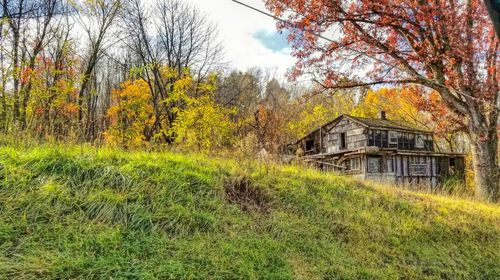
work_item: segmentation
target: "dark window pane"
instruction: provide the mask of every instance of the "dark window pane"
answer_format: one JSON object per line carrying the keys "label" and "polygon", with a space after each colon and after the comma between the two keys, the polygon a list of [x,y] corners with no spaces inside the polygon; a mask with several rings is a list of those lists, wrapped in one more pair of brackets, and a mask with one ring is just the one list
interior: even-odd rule
{"label": "dark window pane", "polygon": [[340,133],[340,149],[346,149],[347,145],[346,140],[346,133]]}
{"label": "dark window pane", "polygon": [[380,173],[381,171],[381,157],[368,157],[367,163],[368,167],[368,173]]}

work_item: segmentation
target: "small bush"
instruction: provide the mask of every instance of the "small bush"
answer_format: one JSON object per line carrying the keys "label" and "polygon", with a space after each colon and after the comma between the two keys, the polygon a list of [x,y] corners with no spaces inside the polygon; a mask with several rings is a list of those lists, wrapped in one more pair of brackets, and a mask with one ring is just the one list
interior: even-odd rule
{"label": "small bush", "polygon": [[442,185],[441,190],[444,194],[452,195],[462,197],[472,197],[474,192],[474,190],[468,187],[460,178],[454,177],[449,177],[444,181]]}

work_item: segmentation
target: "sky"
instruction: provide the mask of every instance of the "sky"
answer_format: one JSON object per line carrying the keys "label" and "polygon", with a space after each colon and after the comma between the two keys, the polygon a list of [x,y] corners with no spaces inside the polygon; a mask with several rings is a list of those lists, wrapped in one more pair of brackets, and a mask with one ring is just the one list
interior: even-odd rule
{"label": "sky", "polygon": [[[226,59],[232,68],[244,71],[252,67],[256,67],[272,69],[279,78],[283,78],[286,71],[294,65],[294,59],[290,54],[290,48],[287,41],[287,33],[280,34],[276,29],[275,23],[273,19],[242,6],[230,0],[184,0],[192,3],[201,11],[206,14],[209,20],[217,25],[220,33],[220,38],[223,42]],[[264,4],[262,0],[240,0],[240,1],[257,8],[265,10]]]}

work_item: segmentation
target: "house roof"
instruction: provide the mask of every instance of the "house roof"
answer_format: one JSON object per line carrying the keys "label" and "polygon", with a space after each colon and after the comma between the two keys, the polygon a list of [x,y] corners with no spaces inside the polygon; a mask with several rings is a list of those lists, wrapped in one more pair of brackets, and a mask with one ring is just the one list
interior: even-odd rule
{"label": "house roof", "polygon": [[[357,117],[343,114],[321,126],[323,128],[345,117],[346,117],[365,126],[372,128],[394,129],[426,133],[432,133],[432,131],[424,129],[418,128],[406,122],[377,118],[373,118]],[[312,131],[306,135],[294,143],[298,142],[319,130],[319,128]]]}
{"label": "house roof", "polygon": [[408,130],[428,133],[432,132],[429,130],[418,128],[408,123],[402,121],[398,121],[385,119],[376,118],[372,118],[356,117],[348,115],[344,115],[369,127],[380,128],[388,128],[404,130]]}

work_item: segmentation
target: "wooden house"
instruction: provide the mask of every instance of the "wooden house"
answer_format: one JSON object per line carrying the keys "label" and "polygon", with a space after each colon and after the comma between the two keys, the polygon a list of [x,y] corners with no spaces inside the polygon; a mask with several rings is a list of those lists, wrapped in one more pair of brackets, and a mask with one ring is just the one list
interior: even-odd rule
{"label": "wooden house", "polygon": [[385,117],[385,112],[381,112],[380,118],[365,118],[342,115],[317,129],[296,142],[294,146],[295,153],[303,160],[311,163],[323,170],[330,170],[352,175],[359,178],[403,184],[414,184],[427,185],[433,187],[437,186],[446,178],[452,175],[464,180],[464,155],[456,153],[445,153],[435,151],[433,136],[433,132],[416,128],[406,123],[389,120]]}

